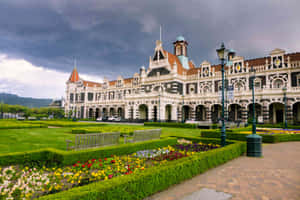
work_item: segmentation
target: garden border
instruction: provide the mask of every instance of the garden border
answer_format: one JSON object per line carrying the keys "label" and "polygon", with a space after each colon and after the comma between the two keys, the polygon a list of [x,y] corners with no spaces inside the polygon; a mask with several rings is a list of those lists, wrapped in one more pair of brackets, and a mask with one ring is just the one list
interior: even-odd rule
{"label": "garden border", "polygon": [[[160,167],[150,168],[142,172],[138,172],[130,175],[117,177],[106,181],[97,182],[65,191],[40,197],[40,200],[62,199],[67,200],[79,199],[94,200],[99,199],[103,200],[114,199],[142,199],[156,192],[164,190],[170,186],[181,182],[194,176],[204,172],[211,168],[215,167],[222,164],[243,154],[246,150],[246,143],[234,141],[227,141],[232,144],[219,149],[215,149],[204,153],[196,153],[189,157],[182,158],[178,160],[172,161]],[[214,139],[209,139],[193,137],[178,137],[196,141],[211,141],[217,143],[221,141]]]}
{"label": "garden border", "polygon": [[[262,136],[262,142],[265,143],[276,143],[281,142],[296,141],[300,141],[300,134],[274,134],[270,135],[266,134],[258,134],[258,135]],[[245,141],[247,140],[246,136],[251,134],[239,133],[227,132],[225,137],[231,140]],[[221,132],[215,130],[213,131],[201,131],[201,137],[208,138],[220,138],[221,136]]]}
{"label": "garden border", "polygon": [[145,126],[162,127],[180,128],[191,128],[196,129],[198,125],[199,124],[188,124],[184,123],[172,122],[145,122],[144,125]]}

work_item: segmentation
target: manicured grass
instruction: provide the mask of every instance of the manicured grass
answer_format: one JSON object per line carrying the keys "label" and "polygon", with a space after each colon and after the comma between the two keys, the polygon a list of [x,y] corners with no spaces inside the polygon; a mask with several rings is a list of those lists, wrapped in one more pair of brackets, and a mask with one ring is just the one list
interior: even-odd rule
{"label": "manicured grass", "polygon": [[[75,140],[75,134],[72,134],[72,127],[67,127],[65,128],[44,128],[22,129],[6,129],[0,130],[0,153],[21,152],[30,150],[34,150],[51,147],[56,149],[65,150],[66,146],[66,140]],[[181,137],[190,136],[200,136],[200,129],[170,128],[162,128],[162,133],[161,137],[176,136],[183,136]],[[143,125],[117,125],[121,127],[126,127],[143,128]],[[113,124],[110,124],[106,126],[117,126]],[[146,127],[149,128],[157,129],[157,127]],[[123,143],[123,138],[121,138],[120,143]]]}
{"label": "manicured grass", "polygon": [[71,128],[35,128],[31,129],[10,129],[0,130],[0,153],[19,152],[44,148],[50,147],[63,150],[66,148],[66,144],[65,140],[74,140],[75,135],[67,133],[71,131]]}

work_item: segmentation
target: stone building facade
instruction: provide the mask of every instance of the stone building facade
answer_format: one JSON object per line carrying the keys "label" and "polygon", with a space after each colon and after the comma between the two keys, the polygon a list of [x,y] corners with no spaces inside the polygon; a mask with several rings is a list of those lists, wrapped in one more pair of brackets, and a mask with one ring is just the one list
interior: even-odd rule
{"label": "stone building facade", "polygon": [[[220,119],[221,113],[221,66],[204,61],[197,68],[188,57],[188,42],[180,35],[173,44],[175,49],[173,53],[164,50],[161,41],[157,41],[153,57],[150,56],[148,68],[143,67],[129,79],[118,76],[117,80],[109,81],[105,79],[102,83],[91,82],[80,78],[75,67],[67,83],[65,109],[66,114],[70,113],[78,118],[97,118],[101,116],[119,116],[128,120],[171,121],[183,121],[188,120],[216,122]],[[300,123],[300,53],[287,53],[280,49],[274,49],[268,56],[254,59],[246,59],[236,55],[234,50],[229,51],[225,68],[226,102],[226,117],[228,121],[239,121],[246,122],[252,115],[252,91],[250,86],[253,75],[251,68],[256,70],[254,83],[256,116],[259,122],[270,123],[279,123],[285,120],[284,94],[286,97],[286,116],[288,123]]]}

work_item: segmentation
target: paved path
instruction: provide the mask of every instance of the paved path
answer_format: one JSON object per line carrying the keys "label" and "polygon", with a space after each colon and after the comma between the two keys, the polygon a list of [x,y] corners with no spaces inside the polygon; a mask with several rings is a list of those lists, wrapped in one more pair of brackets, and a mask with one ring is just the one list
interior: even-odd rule
{"label": "paved path", "polygon": [[[211,189],[228,194],[232,195],[232,200],[300,200],[300,142],[286,142],[288,143],[268,144],[263,144],[263,158],[252,158],[244,156],[236,159],[216,168],[210,170],[203,174],[197,176],[180,184],[173,186],[168,189],[147,198],[144,200],[179,200],[188,199],[187,197],[192,196],[200,191],[204,189]],[[200,198],[202,200],[206,200],[209,198]],[[193,199],[195,200],[200,199],[198,197]]]}

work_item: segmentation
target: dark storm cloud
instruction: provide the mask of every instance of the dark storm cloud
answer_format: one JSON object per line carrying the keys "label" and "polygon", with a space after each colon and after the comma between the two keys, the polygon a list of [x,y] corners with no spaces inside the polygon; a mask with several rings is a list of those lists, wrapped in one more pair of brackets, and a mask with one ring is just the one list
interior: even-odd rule
{"label": "dark storm cloud", "polygon": [[0,52],[13,57],[23,58],[37,65],[68,72],[72,71],[74,58],[78,59],[78,67],[80,72],[113,78],[120,74],[124,76],[129,76],[138,71],[139,67],[143,65],[147,66],[149,57],[153,52],[155,40],[159,38],[159,24],[163,25],[163,42],[164,48],[172,52],[172,43],[177,36],[182,34],[189,41],[189,57],[198,65],[204,60],[216,62],[215,50],[223,40],[227,46],[236,50],[238,54],[247,58],[265,56],[273,49],[277,47],[292,51],[299,51],[300,45],[299,39],[300,31],[299,21],[300,17],[299,9],[300,3],[296,0],[281,1],[277,0],[261,1],[182,1],[178,0],[148,1],[134,0],[130,1],[120,0],[103,1],[55,0],[48,1],[32,0],[1,0],[0,5]]}

